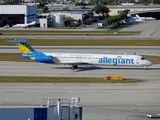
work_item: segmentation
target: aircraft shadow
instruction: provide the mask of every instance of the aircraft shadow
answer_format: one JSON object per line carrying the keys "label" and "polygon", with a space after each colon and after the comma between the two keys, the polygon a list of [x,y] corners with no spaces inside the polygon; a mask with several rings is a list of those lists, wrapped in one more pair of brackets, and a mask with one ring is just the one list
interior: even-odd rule
{"label": "aircraft shadow", "polygon": [[[142,67],[131,67],[133,68],[129,67],[113,67],[115,68],[111,67],[104,67],[106,68],[102,67],[95,66],[85,67],[86,66],[82,67],[81,66],[79,67],[78,68],[73,70],[73,71],[78,72],[85,71],[100,70],[144,70],[144,68]],[[55,67],[55,69],[70,69],[70,67]],[[147,70],[160,70],[160,68],[147,68]]]}
{"label": "aircraft shadow", "polygon": [[[75,72],[86,71],[99,70],[131,70],[129,71],[133,70],[131,71],[136,70],[144,70],[144,68],[127,68],[123,67],[119,68],[121,67],[115,68],[117,67],[113,68],[109,67],[104,68],[100,67],[87,67],[89,68],[85,67],[82,67],[82,69],[79,68],[75,70],[78,70]],[[147,70],[160,70],[160,68],[147,68]]]}

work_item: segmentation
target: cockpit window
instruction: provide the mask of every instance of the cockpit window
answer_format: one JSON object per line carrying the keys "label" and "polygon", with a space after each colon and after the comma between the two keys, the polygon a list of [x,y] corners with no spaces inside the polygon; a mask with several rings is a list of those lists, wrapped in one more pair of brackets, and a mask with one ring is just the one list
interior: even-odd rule
{"label": "cockpit window", "polygon": [[140,59],[143,60],[147,58],[143,57]]}

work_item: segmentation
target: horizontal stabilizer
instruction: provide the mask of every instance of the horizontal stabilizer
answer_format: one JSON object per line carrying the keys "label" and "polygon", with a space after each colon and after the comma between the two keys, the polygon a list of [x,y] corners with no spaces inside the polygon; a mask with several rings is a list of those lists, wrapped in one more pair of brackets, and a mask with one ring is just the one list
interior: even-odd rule
{"label": "horizontal stabilizer", "polygon": [[5,42],[16,42],[16,38],[15,40],[8,40]]}
{"label": "horizontal stabilizer", "polygon": [[14,40],[8,40],[5,42],[10,42],[19,43],[22,42],[20,43],[28,42],[26,40],[22,39],[17,39],[19,40],[16,39]]}

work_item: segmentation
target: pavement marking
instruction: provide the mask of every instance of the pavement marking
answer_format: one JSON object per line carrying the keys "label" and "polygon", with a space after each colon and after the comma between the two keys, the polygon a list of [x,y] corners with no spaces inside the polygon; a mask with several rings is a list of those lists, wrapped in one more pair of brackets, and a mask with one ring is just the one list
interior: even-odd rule
{"label": "pavement marking", "polygon": [[154,32],[150,34],[150,37],[151,35],[152,37],[155,32],[154,30]]}
{"label": "pavement marking", "polygon": [[37,73],[32,73],[27,76],[33,76]]}

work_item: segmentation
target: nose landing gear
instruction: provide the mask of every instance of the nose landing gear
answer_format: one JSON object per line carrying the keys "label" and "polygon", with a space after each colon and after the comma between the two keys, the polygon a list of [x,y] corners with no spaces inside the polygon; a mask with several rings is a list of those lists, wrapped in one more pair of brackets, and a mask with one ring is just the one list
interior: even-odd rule
{"label": "nose landing gear", "polygon": [[144,70],[147,70],[147,66],[144,66]]}

